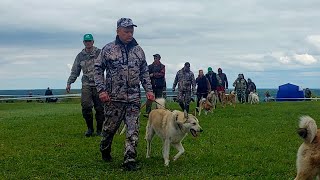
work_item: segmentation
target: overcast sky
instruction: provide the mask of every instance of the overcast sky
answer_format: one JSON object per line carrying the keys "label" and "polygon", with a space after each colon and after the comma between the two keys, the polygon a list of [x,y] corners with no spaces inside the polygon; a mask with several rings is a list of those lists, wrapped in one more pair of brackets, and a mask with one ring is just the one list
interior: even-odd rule
{"label": "overcast sky", "polygon": [[[148,64],[153,62],[152,54],[159,53],[162,57],[161,61],[166,65],[166,76],[168,87],[172,87],[172,82],[177,71],[183,67],[184,62],[189,61],[191,65],[191,69],[197,76],[199,68],[207,72],[207,67],[212,67],[215,72],[220,66],[227,75],[231,85],[239,73],[243,73],[246,78],[251,78],[256,84],[258,88],[276,88],[280,85],[289,82],[303,87],[320,88],[320,62],[320,22],[320,0],[294,1],[290,0],[242,0],[234,1],[200,0],[196,1],[178,0],[164,0],[160,1],[142,0],[136,1],[126,0],[116,1],[94,0],[87,1],[79,0],[58,0],[54,1],[40,0],[0,0],[0,31],[1,35],[0,48],[0,89],[34,89],[50,87],[54,89],[65,88],[70,73],[70,69],[77,54],[83,49],[82,38],[85,33],[92,33],[95,39],[95,45],[100,48],[115,39],[116,31],[116,21],[122,17],[130,17],[137,26],[134,36],[145,52]],[[81,88],[80,76],[71,88]]]}

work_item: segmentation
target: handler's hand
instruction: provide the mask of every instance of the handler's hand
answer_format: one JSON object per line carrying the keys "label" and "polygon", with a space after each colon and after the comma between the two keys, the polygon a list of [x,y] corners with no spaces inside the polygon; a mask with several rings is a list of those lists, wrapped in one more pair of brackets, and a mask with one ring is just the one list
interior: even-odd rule
{"label": "handler's hand", "polygon": [[155,99],[155,97],[153,93],[153,92],[147,92],[146,95],[147,100],[152,101],[156,100]]}
{"label": "handler's hand", "polygon": [[99,93],[99,97],[102,102],[109,102],[110,101],[110,97],[109,97],[108,93],[103,91],[104,92]]}
{"label": "handler's hand", "polygon": [[71,88],[70,84],[69,86],[68,84],[66,88],[67,93],[69,93]]}

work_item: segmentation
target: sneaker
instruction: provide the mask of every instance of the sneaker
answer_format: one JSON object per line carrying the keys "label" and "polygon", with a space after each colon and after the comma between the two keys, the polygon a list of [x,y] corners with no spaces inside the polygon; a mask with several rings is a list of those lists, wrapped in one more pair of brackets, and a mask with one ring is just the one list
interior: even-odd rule
{"label": "sneaker", "polygon": [[136,162],[132,161],[131,162],[123,163],[122,165],[122,169],[125,171],[136,171],[140,169],[141,169]]}
{"label": "sneaker", "polygon": [[111,157],[110,153],[102,153],[102,160],[106,162],[111,162],[112,160],[112,155]]}
{"label": "sneaker", "polygon": [[93,130],[92,129],[88,129],[85,133],[85,136],[88,137],[92,136],[93,132]]}

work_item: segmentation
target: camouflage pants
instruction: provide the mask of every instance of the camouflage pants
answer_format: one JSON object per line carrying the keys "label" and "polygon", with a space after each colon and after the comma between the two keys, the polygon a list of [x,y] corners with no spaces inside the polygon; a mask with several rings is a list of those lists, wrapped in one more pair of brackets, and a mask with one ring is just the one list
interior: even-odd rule
{"label": "camouflage pants", "polygon": [[187,91],[178,91],[177,100],[182,110],[182,111],[186,110],[188,114],[189,112],[189,106],[191,99],[191,90]]}
{"label": "camouflage pants", "polygon": [[179,102],[189,105],[191,100],[191,90],[187,91],[179,91],[177,97],[178,102],[181,103]]}
{"label": "camouflage pants", "polygon": [[238,89],[236,90],[237,94],[237,97],[239,102],[242,103],[246,102],[246,89]]}
{"label": "camouflage pants", "polygon": [[103,153],[111,153],[111,147],[113,138],[119,127],[122,121],[123,120],[127,128],[125,144],[124,163],[130,162],[131,161],[135,161],[137,154],[136,149],[138,144],[139,128],[139,122],[140,104],[136,103],[111,102],[111,103],[106,105],[105,114],[106,119],[103,125],[102,138],[100,144],[100,151]]}
{"label": "camouflage pants", "polygon": [[97,93],[96,87],[92,86],[82,86],[81,93],[81,98],[82,114],[84,119],[85,119],[88,129],[94,130],[93,129],[93,114],[92,110],[93,106],[95,110],[96,111],[95,116],[97,124],[97,130],[101,131],[102,130],[102,126],[104,119],[104,109],[102,103],[99,98],[98,91]]}
{"label": "camouflage pants", "polygon": [[[155,98],[159,98],[163,97],[163,89],[153,89],[153,90],[155,97]],[[146,112],[148,115],[151,111],[152,102],[148,101],[147,100],[146,108]]]}

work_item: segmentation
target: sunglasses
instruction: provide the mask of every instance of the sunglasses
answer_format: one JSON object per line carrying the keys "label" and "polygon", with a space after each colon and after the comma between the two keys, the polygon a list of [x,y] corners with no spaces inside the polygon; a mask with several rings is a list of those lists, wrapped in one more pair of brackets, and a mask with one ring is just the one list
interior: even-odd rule
{"label": "sunglasses", "polygon": [[84,42],[92,42],[92,40],[84,40]]}

